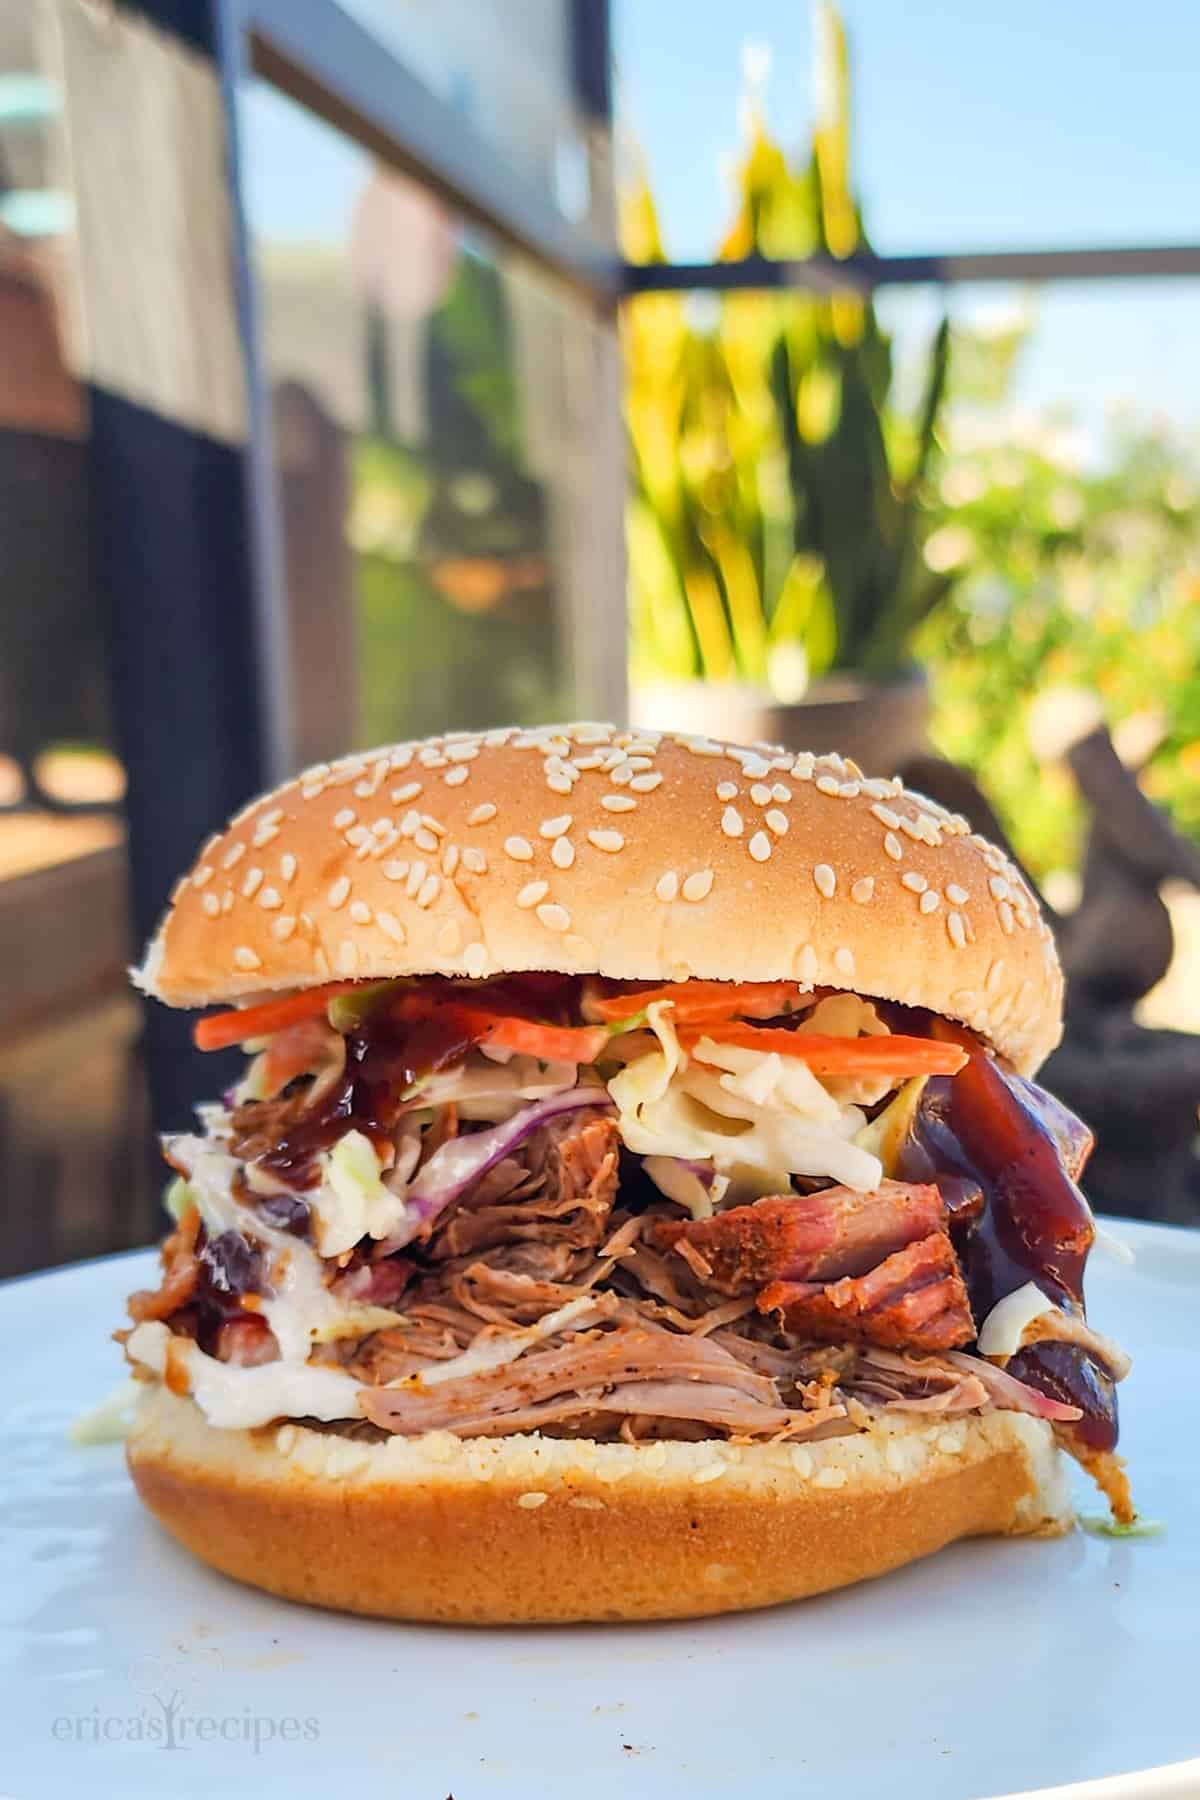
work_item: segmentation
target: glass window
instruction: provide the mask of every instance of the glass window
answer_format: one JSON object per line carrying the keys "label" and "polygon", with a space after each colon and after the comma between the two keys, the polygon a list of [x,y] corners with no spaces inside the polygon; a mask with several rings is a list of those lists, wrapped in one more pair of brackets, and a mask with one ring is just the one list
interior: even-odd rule
{"label": "glass window", "polygon": [[403,0],[340,0],[341,4],[438,97],[452,107],[501,154],[514,173],[551,196],[567,218],[582,219],[588,209],[586,148],[572,90],[568,0]]}
{"label": "glass window", "polygon": [[[299,761],[410,734],[604,710],[621,702],[624,638],[619,597],[621,453],[618,436],[603,442],[604,393],[617,417],[613,336],[576,297],[462,224],[414,181],[389,169],[274,90],[258,83],[245,98],[243,145],[265,371],[274,423]],[[600,537],[607,504],[608,576]]]}

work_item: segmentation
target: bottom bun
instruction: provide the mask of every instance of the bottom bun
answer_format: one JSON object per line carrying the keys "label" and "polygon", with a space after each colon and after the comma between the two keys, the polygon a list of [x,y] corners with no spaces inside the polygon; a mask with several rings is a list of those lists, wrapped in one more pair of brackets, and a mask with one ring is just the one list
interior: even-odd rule
{"label": "bottom bun", "polygon": [[885,1573],[963,1537],[992,1534],[1059,1534],[1072,1523],[1066,1479],[1047,1423],[1011,1412],[914,1422],[887,1417],[862,1434],[806,1445],[733,1446],[723,1441],[631,1445],[529,1436],[461,1441],[446,1433],[369,1443],[290,1423],[248,1432],[212,1428],[192,1402],[155,1385],[144,1395],[127,1450],[138,1494],[167,1530],[199,1558],[230,1576],[292,1600],[394,1619],[485,1624],[685,1618],[776,1604]]}

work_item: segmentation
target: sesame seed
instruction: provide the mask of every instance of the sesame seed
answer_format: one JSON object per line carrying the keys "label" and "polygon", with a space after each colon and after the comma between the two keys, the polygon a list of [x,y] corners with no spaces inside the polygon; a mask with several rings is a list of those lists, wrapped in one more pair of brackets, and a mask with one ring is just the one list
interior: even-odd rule
{"label": "sesame seed", "polygon": [[267,886],[260,891],[258,898],[258,903],[261,908],[268,911],[281,909],[283,903],[283,898],[277,889],[272,886]]}
{"label": "sesame seed", "polygon": [[337,955],[337,967],[340,974],[351,975],[356,972],[358,964],[358,947],[352,939],[343,939],[339,947]]}
{"label": "sesame seed", "polygon": [[551,862],[560,869],[570,868],[574,864],[576,854],[574,846],[569,839],[564,837],[554,840],[551,849]]}
{"label": "sesame seed", "polygon": [[237,968],[248,971],[252,971],[261,967],[261,960],[251,947],[239,946],[234,951],[233,961]]}
{"label": "sesame seed", "polygon": [[1014,928],[1014,920],[1013,909],[1006,899],[1000,902],[998,910],[1002,928],[1007,935],[1012,935]]}
{"label": "sesame seed", "polygon": [[370,907],[364,902],[360,900],[356,900],[351,903],[348,914],[355,923],[365,924],[369,923],[372,915]]}
{"label": "sesame seed", "polygon": [[280,859],[280,873],[285,883],[290,883],[295,877],[297,870],[297,860],[294,854],[289,852],[283,854]]}
{"label": "sesame seed", "polygon": [[985,984],[985,992],[990,995],[998,991],[1002,984],[1006,966],[1002,959],[996,959],[990,966]]}
{"label": "sesame seed", "polygon": [[603,759],[600,755],[592,753],[582,756],[576,755],[573,759],[573,766],[580,771],[588,771],[598,768],[602,765]]}
{"label": "sesame seed", "polygon": [[849,979],[853,978],[855,974],[855,961],[853,953],[848,947],[842,946],[835,950],[833,960],[835,969],[843,976]]}
{"label": "sesame seed", "polygon": [[473,874],[484,874],[487,870],[487,859],[483,852],[472,846],[467,846],[462,849],[462,861],[463,867]]}
{"label": "sesame seed", "polygon": [[227,889],[222,896],[221,905],[221,910],[222,914],[226,914],[231,911],[234,903],[234,891],[231,889]]}
{"label": "sesame seed", "polygon": [[625,838],[621,833],[614,830],[602,830],[594,829],[588,831],[588,841],[596,848],[607,853],[616,853],[622,850],[625,844]]}
{"label": "sesame seed", "polygon": [[727,806],[723,813],[721,823],[723,832],[729,837],[738,837],[742,835],[744,827],[741,815],[733,806]]}
{"label": "sesame seed", "polygon": [[418,781],[410,781],[393,790],[391,796],[393,803],[398,805],[405,804],[417,797],[422,790],[422,783]]}
{"label": "sesame seed", "polygon": [[468,778],[469,770],[467,766],[461,764],[449,769],[444,777],[445,784],[449,787],[458,787],[465,783]]}
{"label": "sesame seed", "polygon": [[772,847],[770,839],[766,833],[760,830],[754,833],[750,839],[748,845],[749,854],[756,861],[762,863],[769,859]]}
{"label": "sesame seed", "polygon": [[840,785],[836,778],[829,775],[822,775],[816,779],[815,785],[818,791],[830,797],[837,797],[840,793]]}
{"label": "sesame seed", "polygon": [[947,914],[946,925],[948,934],[953,944],[958,948],[963,948],[966,942],[966,933],[964,924],[961,914],[956,911],[951,911]]}
{"label": "sesame seed", "polygon": [[537,880],[527,884],[517,893],[516,902],[518,907],[524,909],[530,909],[539,904],[549,892],[549,883],[544,880]]}
{"label": "sesame seed", "polygon": [[873,816],[891,830],[897,830],[901,824],[901,817],[891,808],[879,802],[871,806],[870,811]]}
{"label": "sesame seed", "polygon": [[478,941],[474,941],[467,946],[463,956],[463,962],[468,975],[477,978],[482,975],[487,964],[487,954],[484,945]]}
{"label": "sesame seed", "polygon": [[260,867],[252,866],[247,871],[242,883],[241,892],[243,897],[248,899],[253,897],[263,880],[263,871]]}
{"label": "sesame seed", "polygon": [[446,757],[432,745],[421,750],[418,754],[418,760],[425,768],[438,769],[446,766]]}
{"label": "sesame seed", "polygon": [[279,835],[279,827],[276,823],[265,820],[258,825],[253,835],[252,842],[255,847],[263,848]]}
{"label": "sesame seed", "polygon": [[320,796],[324,792],[325,782],[319,782],[302,784],[300,791],[302,799],[310,801]]}
{"label": "sesame seed", "polygon": [[677,874],[673,870],[669,870],[660,877],[655,886],[655,895],[662,902],[671,902],[677,897],[679,890],[679,882]]}
{"label": "sesame seed", "polygon": [[858,879],[853,884],[850,891],[852,900],[860,904],[866,904],[871,900],[874,890],[874,878],[869,875]]}
{"label": "sesame seed", "polygon": [[272,936],[278,941],[283,942],[287,941],[294,932],[297,922],[295,916],[284,914],[273,920],[271,927]]}
{"label": "sesame seed", "polygon": [[447,745],[446,756],[452,763],[467,763],[477,758],[479,751],[478,744],[469,741]]}
{"label": "sesame seed", "polygon": [[631,764],[627,760],[615,766],[610,772],[609,779],[614,785],[621,786],[627,785],[632,782],[635,772]]}
{"label": "sesame seed", "polygon": [[566,814],[543,820],[539,827],[539,833],[543,838],[556,839],[569,830],[572,823],[572,815]]}
{"label": "sesame seed", "polygon": [[814,866],[812,873],[814,884],[823,897],[832,899],[836,890],[836,874],[832,867],[824,862]]}
{"label": "sesame seed", "polygon": [[634,776],[629,785],[632,791],[639,793],[653,792],[661,783],[663,778],[660,772],[653,773],[640,773]]}
{"label": "sesame seed", "polygon": [[390,766],[393,772],[399,772],[409,767],[412,761],[413,752],[411,746],[401,746],[393,749],[389,759]]}
{"label": "sesame seed", "polygon": [[421,814],[420,821],[422,826],[439,837],[446,837],[447,829],[438,819],[426,814]]}
{"label": "sesame seed", "polygon": [[946,900],[956,906],[965,906],[968,902],[970,897],[968,892],[959,885],[951,883],[945,889]]}
{"label": "sesame seed", "polygon": [[414,842],[417,847],[431,854],[436,854],[439,848],[439,841],[436,835],[422,825],[414,834]]}
{"label": "sesame seed", "polygon": [[527,861],[532,860],[534,854],[533,849],[528,840],[522,836],[514,835],[506,838],[503,847],[507,855],[514,860],[521,861]]}
{"label": "sesame seed", "polygon": [[717,797],[723,801],[730,801],[737,797],[739,790],[737,783],[726,780],[717,784],[716,791]]}
{"label": "sesame seed", "polygon": [[318,944],[313,951],[313,963],[317,974],[323,978],[327,978],[331,973],[329,961],[322,948]]}
{"label": "sesame seed", "polygon": [[565,795],[569,795],[572,787],[571,779],[564,774],[554,772],[547,774],[546,785],[551,791]]}
{"label": "sesame seed", "polygon": [[940,905],[940,896],[932,889],[927,889],[920,897],[920,911],[924,914],[934,913]]}
{"label": "sesame seed", "polygon": [[412,837],[421,826],[421,817],[415,810],[411,809],[402,818],[399,828],[400,835],[404,837]]}
{"label": "sesame seed", "polygon": [[783,803],[789,802],[792,797],[792,790],[781,782],[775,782],[771,789],[771,796],[776,802]]}
{"label": "sesame seed", "polygon": [[339,830],[343,830],[354,823],[357,815],[352,808],[341,808],[333,817],[333,826]]}
{"label": "sesame seed", "polygon": [[341,876],[333,883],[328,892],[327,899],[329,906],[335,909],[340,907],[349,895],[351,883],[347,877]]}
{"label": "sesame seed", "polygon": [[725,754],[724,746],[710,739],[698,737],[679,737],[675,741],[694,755],[706,757],[719,757]]}
{"label": "sesame seed", "polygon": [[839,784],[837,792],[841,798],[856,798],[861,790],[861,783],[857,781],[850,781]]}
{"label": "sesame seed", "polygon": [[539,1509],[547,1500],[548,1496],[545,1492],[537,1491],[528,1491],[518,1496],[517,1503],[520,1508],[527,1510]]}
{"label": "sesame seed", "polygon": [[442,885],[441,878],[437,873],[431,872],[424,879],[416,895],[417,906],[422,909],[427,909],[437,897]]}
{"label": "sesame seed", "polygon": [[818,971],[818,961],[814,947],[810,944],[806,944],[801,948],[796,965],[799,977],[803,981],[811,983],[816,979]]}
{"label": "sesame seed", "polygon": [[212,864],[205,864],[192,877],[192,887],[199,889],[204,887],[213,878],[214,870]]}
{"label": "sesame seed", "polygon": [[785,835],[789,827],[789,821],[786,815],[777,808],[770,808],[765,815],[765,822],[772,832],[778,836]]}
{"label": "sesame seed", "polygon": [[601,804],[607,810],[614,812],[627,812],[635,809],[637,802],[629,796],[618,794],[607,794],[602,797]]}
{"label": "sesame seed", "polygon": [[771,771],[771,764],[759,755],[749,755],[741,758],[741,765],[744,775],[751,778],[760,778],[768,775]]}
{"label": "sesame seed", "polygon": [[707,897],[713,887],[714,873],[710,868],[692,873],[684,881],[681,889],[684,900],[697,903]]}
{"label": "sesame seed", "polygon": [[763,783],[754,783],[750,789],[750,797],[753,803],[761,807],[767,805],[771,798],[771,788]]}
{"label": "sesame seed", "polygon": [[219,915],[221,909],[219,896],[210,892],[203,895],[201,903],[204,913],[212,918]]}
{"label": "sesame seed", "polygon": [[234,844],[225,854],[222,859],[222,867],[227,871],[232,869],[245,853],[246,845],[240,842]]}
{"label": "sesame seed", "polygon": [[449,878],[455,874],[460,860],[461,852],[459,846],[451,844],[445,848],[442,858],[442,873]]}
{"label": "sesame seed", "polygon": [[452,919],[445,922],[438,931],[436,942],[439,950],[447,956],[453,956],[457,954],[461,946],[461,928],[457,920]]}
{"label": "sesame seed", "polygon": [[556,903],[543,903],[536,908],[537,917],[547,929],[556,932],[566,932],[570,925],[570,915],[566,908]]}
{"label": "sesame seed", "polygon": [[474,808],[468,816],[467,823],[472,826],[477,826],[488,822],[496,816],[497,810],[496,805],[490,802],[484,802]]}
{"label": "sesame seed", "polygon": [[1008,882],[1001,876],[992,876],[989,881],[989,888],[992,895],[997,901],[1010,899],[1010,890]]}
{"label": "sesame seed", "polygon": [[390,881],[400,881],[405,879],[409,870],[409,862],[405,860],[390,860],[382,865],[382,871],[386,879]]}
{"label": "sesame seed", "polygon": [[802,780],[811,780],[815,763],[815,756],[810,752],[798,752],[792,761],[790,773]]}
{"label": "sesame seed", "polygon": [[928,886],[926,878],[915,870],[908,870],[901,877],[902,884],[911,891],[919,895],[925,892]]}
{"label": "sesame seed", "polygon": [[891,830],[885,834],[884,847],[886,854],[894,860],[901,860],[903,853],[903,848],[899,838]]}
{"label": "sesame seed", "polygon": [[361,825],[354,825],[345,834],[345,842],[352,847],[361,847],[369,843],[371,835],[367,828]]}
{"label": "sesame seed", "polygon": [[387,910],[377,910],[375,916],[375,923],[378,929],[396,943],[401,944],[405,942],[405,935],[403,927],[394,914]]}

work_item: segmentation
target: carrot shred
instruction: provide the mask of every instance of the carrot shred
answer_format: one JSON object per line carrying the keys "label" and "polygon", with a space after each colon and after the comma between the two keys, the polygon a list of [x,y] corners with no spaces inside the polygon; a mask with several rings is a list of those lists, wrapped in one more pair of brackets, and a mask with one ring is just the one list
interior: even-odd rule
{"label": "carrot shred", "polygon": [[323,1015],[331,998],[360,984],[346,981],[325,984],[286,997],[265,1002],[255,1006],[223,1012],[197,1021],[193,1033],[194,1044],[202,1051],[216,1051],[262,1036],[268,1036],[302,1021]]}
{"label": "carrot shred", "polygon": [[967,1063],[967,1053],[958,1045],[905,1035],[836,1037],[783,1029],[762,1028],[733,1021],[706,1028],[700,1024],[687,1024],[678,1033],[681,1045],[692,1054],[702,1039],[796,1058],[804,1062],[814,1073],[833,1076],[894,1075],[900,1078],[922,1075],[953,1075]]}
{"label": "carrot shred", "polygon": [[485,1010],[453,1005],[453,1017],[484,1042],[513,1053],[531,1055],[541,1060],[586,1063],[594,1061],[609,1040],[609,1031],[603,1027],[576,1027],[549,1025],[515,1016],[493,1014]]}
{"label": "carrot shred", "polygon": [[775,1017],[799,999],[812,997],[800,983],[793,981],[736,983],[720,981],[692,980],[593,1000],[592,1011],[605,1022],[618,1022],[631,1017],[657,1002],[670,1002],[674,1005],[676,1023],[682,1022],[740,1017]]}

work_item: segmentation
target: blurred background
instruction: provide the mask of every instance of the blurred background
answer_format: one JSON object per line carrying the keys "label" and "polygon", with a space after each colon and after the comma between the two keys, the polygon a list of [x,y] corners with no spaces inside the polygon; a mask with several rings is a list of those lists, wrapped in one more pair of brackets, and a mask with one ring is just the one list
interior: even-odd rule
{"label": "blurred background", "polygon": [[1045,899],[1069,974],[1067,1035],[1044,1078],[1099,1130],[1089,1192],[1102,1210],[1194,1224],[1200,1208],[1200,224],[1194,122],[1200,15],[1182,0],[1007,7],[1003,31],[976,8],[742,0],[26,0],[0,8],[0,1072],[0,1276],[146,1241],[158,1228],[154,1129],[180,1125],[222,1072],[189,1048],[188,1022],[129,994],[124,974],[202,838],[257,790],[335,752],[446,728],[610,715],[849,752],[873,772],[899,771],[1009,844]]}

